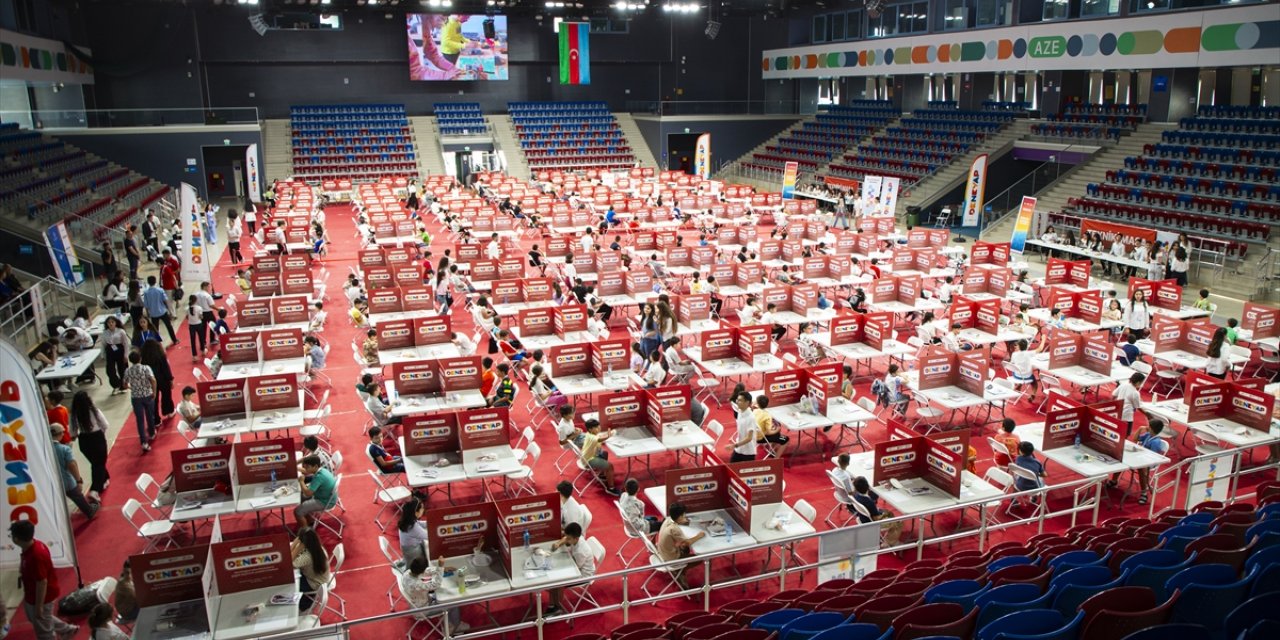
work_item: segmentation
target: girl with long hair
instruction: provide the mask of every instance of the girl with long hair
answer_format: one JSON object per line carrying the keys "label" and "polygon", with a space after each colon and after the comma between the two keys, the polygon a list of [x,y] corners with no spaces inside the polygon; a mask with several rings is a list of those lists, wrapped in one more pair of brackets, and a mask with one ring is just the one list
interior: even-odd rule
{"label": "girl with long hair", "polygon": [[332,581],[329,569],[329,557],[314,529],[310,527],[303,527],[291,546],[292,563],[294,568],[299,570],[299,589],[302,594],[299,604],[299,610],[304,612],[312,608],[313,596],[318,589]]}
{"label": "girl with long hair", "polygon": [[100,502],[100,494],[108,487],[110,476],[107,466],[108,450],[106,435],[109,424],[103,412],[97,408],[92,399],[86,391],[78,391],[73,397],[70,409],[70,434],[72,439],[78,440],[80,449],[90,464],[91,480],[88,495],[89,499]]}

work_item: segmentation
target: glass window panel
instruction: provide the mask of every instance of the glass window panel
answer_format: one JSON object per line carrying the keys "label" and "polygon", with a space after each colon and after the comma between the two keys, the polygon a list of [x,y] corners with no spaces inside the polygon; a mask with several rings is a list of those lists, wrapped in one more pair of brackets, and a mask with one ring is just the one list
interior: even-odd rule
{"label": "glass window panel", "polygon": [[846,36],[845,16],[842,12],[828,16],[829,34],[829,40],[834,41],[844,40]]}
{"label": "glass window panel", "polygon": [[813,17],[812,36],[812,42],[825,42],[827,38],[826,16],[823,15]]}

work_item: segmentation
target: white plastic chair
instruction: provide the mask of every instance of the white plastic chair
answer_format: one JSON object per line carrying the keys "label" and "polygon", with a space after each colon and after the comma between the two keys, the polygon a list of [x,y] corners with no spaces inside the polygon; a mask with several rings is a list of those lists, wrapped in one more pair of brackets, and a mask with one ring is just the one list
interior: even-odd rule
{"label": "white plastic chair", "polygon": [[627,518],[619,500],[615,505],[617,507],[622,524],[626,539],[614,554],[623,562],[624,567],[630,567],[631,564],[641,552],[639,551],[628,556],[626,555],[625,551],[628,545],[633,541],[648,537],[647,530],[642,532],[637,530]]}
{"label": "white plastic chair", "polygon": [[156,481],[152,475],[146,472],[141,472],[135,482],[135,486],[137,490],[143,497],[149,506],[167,517],[169,511],[173,505],[163,505],[159,504],[159,499],[162,493],[162,486]]}
{"label": "white plastic chair", "polygon": [[[136,532],[137,536],[147,541],[144,553],[154,550],[163,541],[165,550],[176,543],[172,536],[174,523],[166,518],[153,518],[136,499],[129,498],[122,509],[122,514]],[[140,512],[145,519],[140,525],[136,517]]]}
{"label": "white plastic chair", "polygon": [[[339,538],[341,538],[345,528],[345,524],[336,511],[345,511],[341,504],[341,498],[337,497],[337,503],[331,508],[316,512],[312,516],[314,522],[316,526],[322,526]],[[343,477],[342,473],[335,476],[334,493],[336,496],[340,496],[340,488]],[[328,522],[329,518],[334,522]]]}
{"label": "white plastic chair", "polygon": [[[531,495],[536,494],[536,487],[534,481],[534,470],[541,455],[541,446],[531,440],[527,445],[527,459],[520,469],[506,476],[506,480],[510,483],[508,493],[515,497],[521,495],[526,491]],[[525,431],[531,431],[527,427]]]}
{"label": "white plastic chair", "polygon": [[380,505],[380,509],[375,515],[375,522],[382,532],[386,532],[388,523],[382,521],[382,515],[391,509],[394,518],[399,504],[412,496],[412,492],[408,487],[395,485],[389,486],[383,483],[381,475],[370,468],[367,472],[374,481],[375,487],[373,502]]}
{"label": "white plastic chair", "polygon": [[196,448],[208,446],[213,443],[212,439],[197,437],[196,433],[185,420],[179,420],[177,427],[178,432],[188,443],[188,447]]}
{"label": "white plastic chair", "polygon": [[[566,589],[566,599],[565,603],[567,611],[575,611],[585,603],[597,608],[600,606],[596,599],[590,593],[591,580],[580,584],[571,586]],[[581,540],[579,544],[588,545],[596,566],[599,567],[606,555],[606,550],[603,544],[594,536]],[[572,603],[567,599],[572,597]]]}
{"label": "white plastic chair", "polygon": [[[379,548],[387,561],[392,571],[393,577],[398,584],[399,577],[407,570],[407,566],[402,556],[394,550],[388,538],[384,536],[378,536]],[[403,601],[403,597],[395,593],[398,589],[393,585],[387,589],[386,594],[389,606],[389,611],[395,611],[396,605]]]}

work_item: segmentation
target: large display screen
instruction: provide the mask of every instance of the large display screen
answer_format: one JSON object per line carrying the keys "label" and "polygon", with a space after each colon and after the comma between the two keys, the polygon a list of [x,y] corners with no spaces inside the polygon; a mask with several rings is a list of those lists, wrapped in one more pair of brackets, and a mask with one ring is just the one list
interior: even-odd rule
{"label": "large display screen", "polygon": [[406,18],[409,50],[409,64],[411,80],[422,81],[507,80],[509,76],[507,48],[507,17],[501,16],[447,14],[408,14]]}

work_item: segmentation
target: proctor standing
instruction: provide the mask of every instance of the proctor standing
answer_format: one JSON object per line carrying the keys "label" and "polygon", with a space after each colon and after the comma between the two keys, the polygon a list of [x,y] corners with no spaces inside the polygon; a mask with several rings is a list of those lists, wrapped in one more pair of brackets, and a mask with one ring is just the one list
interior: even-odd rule
{"label": "proctor standing", "polygon": [[53,615],[53,607],[60,594],[59,586],[49,550],[46,544],[34,538],[35,530],[34,524],[26,519],[12,522],[9,529],[11,541],[21,549],[19,580],[24,592],[22,607],[32,625],[36,640],[49,640],[74,637],[79,630],[78,626],[70,624]]}

